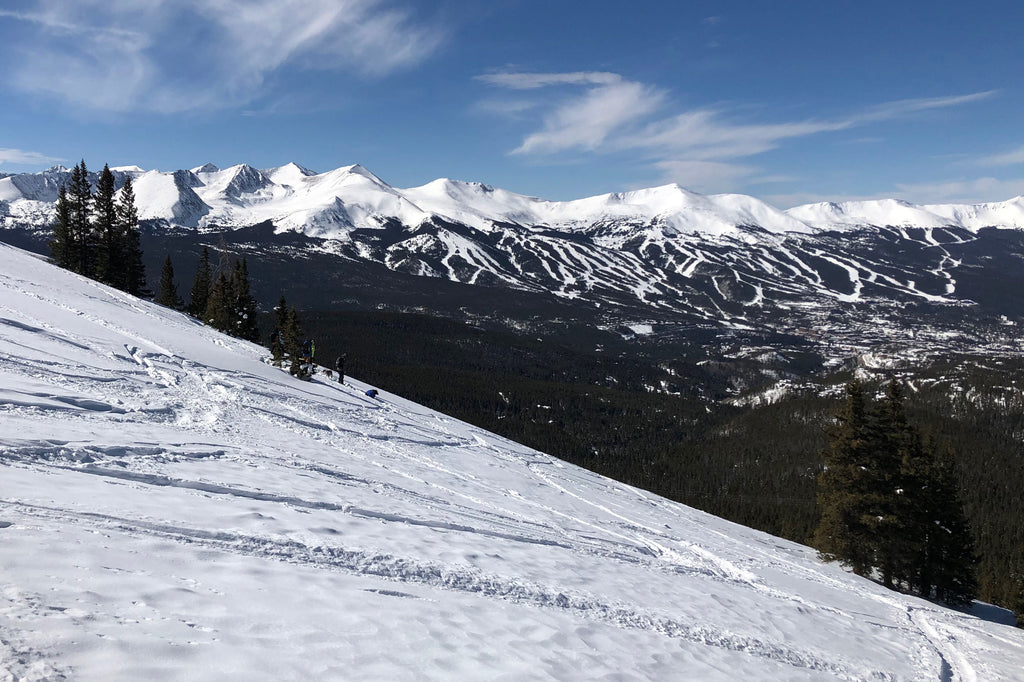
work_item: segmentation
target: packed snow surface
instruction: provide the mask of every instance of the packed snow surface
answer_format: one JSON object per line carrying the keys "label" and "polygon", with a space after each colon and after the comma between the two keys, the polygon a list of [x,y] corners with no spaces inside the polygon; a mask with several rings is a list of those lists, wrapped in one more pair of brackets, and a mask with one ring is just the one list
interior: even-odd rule
{"label": "packed snow surface", "polygon": [[977,606],[971,615],[898,594],[816,560],[813,550],[714,517],[599,476],[384,392],[374,400],[360,380],[301,382],[267,363],[263,348],[215,333],[189,318],[54,268],[21,250],[0,247],[0,680],[490,679],[895,680],[1012,680],[1024,671],[1024,633],[990,618],[1006,612]]}

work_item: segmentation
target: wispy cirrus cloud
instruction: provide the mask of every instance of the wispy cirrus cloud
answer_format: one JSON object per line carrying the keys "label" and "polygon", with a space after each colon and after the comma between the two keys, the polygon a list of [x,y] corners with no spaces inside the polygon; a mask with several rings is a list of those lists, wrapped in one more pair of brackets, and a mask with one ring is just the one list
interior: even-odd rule
{"label": "wispy cirrus cloud", "polygon": [[981,101],[989,98],[997,94],[996,89],[963,95],[943,97],[906,99],[882,103],[850,116],[848,120],[854,125],[862,125],[872,122],[892,119],[923,111],[952,107]]}
{"label": "wispy cirrus cloud", "polygon": [[974,178],[933,183],[898,184],[899,196],[918,203],[969,202],[992,202],[1003,201],[1010,197],[1024,196],[1024,178],[1003,179],[991,177]]}
{"label": "wispy cirrus cloud", "polygon": [[549,154],[576,148],[591,151],[597,150],[609,144],[615,145],[619,142],[611,137],[625,127],[645,118],[661,107],[666,94],[659,89],[632,82],[622,80],[603,83],[590,89],[583,96],[570,100],[546,115],[543,129],[527,136],[519,147],[514,150],[514,154],[529,154],[534,153]]}
{"label": "wispy cirrus cloud", "polygon": [[983,157],[974,161],[974,165],[985,166],[1006,166],[1024,164],[1024,145],[1019,147],[1005,152]]}
{"label": "wispy cirrus cloud", "polygon": [[601,72],[536,73],[508,72],[482,75],[476,79],[494,86],[514,90],[557,89],[558,94],[533,108],[541,114],[540,128],[527,134],[513,155],[551,156],[567,152],[586,153],[636,152],[663,173],[665,179],[703,190],[718,189],[754,179],[762,169],[743,160],[774,149],[790,140],[855,128],[931,110],[965,105],[993,96],[994,91],[935,98],[907,99],[882,103],[841,117],[765,123],[739,121],[723,108],[703,107],[671,112],[669,92],[660,88],[626,79],[617,73]]}
{"label": "wispy cirrus cloud", "polygon": [[518,90],[527,90],[536,89],[553,85],[609,85],[623,82],[623,78],[618,74],[606,72],[536,73],[521,73],[499,72],[490,74],[478,75],[476,79],[490,84]]}
{"label": "wispy cirrus cloud", "polygon": [[372,79],[419,63],[434,53],[446,38],[443,29],[419,24],[393,0],[151,0],[142,3],[125,0],[39,0],[32,11],[0,11],[0,21],[18,22],[17,39],[0,51],[8,66],[8,82],[18,90],[46,95],[90,109],[120,111],[146,110],[166,113],[242,105],[258,97],[265,82],[283,68],[353,72]]}
{"label": "wispy cirrus cloud", "polygon": [[568,97],[558,106],[551,108],[536,100],[530,101],[520,98],[503,103],[495,100],[487,100],[485,109],[510,115],[517,115],[544,107],[544,123],[542,129],[527,136],[513,154],[550,154],[573,149],[597,150],[607,143],[609,135],[634,121],[642,119],[657,110],[662,104],[665,93],[660,89],[625,80],[618,74],[603,72],[573,72],[569,73],[496,73],[477,76],[477,80],[511,90],[527,91],[556,86],[584,86],[587,90],[581,95]]}
{"label": "wispy cirrus cloud", "polygon": [[7,148],[0,148],[0,165],[27,166],[41,166],[63,161],[64,159],[56,157],[52,157],[38,152]]}

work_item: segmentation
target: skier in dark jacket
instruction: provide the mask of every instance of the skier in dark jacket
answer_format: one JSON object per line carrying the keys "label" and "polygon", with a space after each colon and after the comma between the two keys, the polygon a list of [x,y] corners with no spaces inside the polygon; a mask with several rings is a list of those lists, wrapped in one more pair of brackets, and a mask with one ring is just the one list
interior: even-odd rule
{"label": "skier in dark jacket", "polygon": [[338,375],[338,379],[339,383],[344,384],[345,365],[347,354],[343,354],[337,358],[335,368]]}
{"label": "skier in dark jacket", "polygon": [[302,346],[302,363],[305,367],[305,370],[308,375],[312,375],[314,369],[313,362],[313,358],[315,350],[315,347],[312,340],[307,339]]}

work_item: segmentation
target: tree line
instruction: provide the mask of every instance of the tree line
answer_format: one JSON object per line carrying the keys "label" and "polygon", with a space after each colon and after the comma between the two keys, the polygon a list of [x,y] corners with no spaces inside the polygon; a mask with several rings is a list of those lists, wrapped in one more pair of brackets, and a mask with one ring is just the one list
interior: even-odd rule
{"label": "tree line", "polygon": [[137,296],[149,296],[142,256],[137,212],[131,178],[127,177],[119,191],[115,190],[115,179],[107,164],[99,175],[95,193],[93,193],[84,160],[71,170],[69,182],[59,188],[53,237],[49,244],[52,261],[59,266]]}

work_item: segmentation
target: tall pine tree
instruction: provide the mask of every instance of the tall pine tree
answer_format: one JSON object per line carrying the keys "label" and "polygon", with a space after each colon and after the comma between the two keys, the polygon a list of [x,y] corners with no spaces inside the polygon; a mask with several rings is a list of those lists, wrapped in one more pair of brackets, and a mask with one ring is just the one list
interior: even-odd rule
{"label": "tall pine tree", "polygon": [[83,159],[79,164],[72,169],[67,190],[68,208],[68,224],[74,249],[75,261],[71,265],[72,270],[88,277],[94,277],[97,241],[93,230],[91,216],[93,198],[86,165]]}
{"label": "tall pine tree", "polygon": [[874,565],[873,544],[873,529],[869,520],[871,487],[867,470],[872,458],[871,450],[873,434],[862,384],[855,380],[846,385],[846,403],[832,431],[829,450],[824,454],[825,466],[819,477],[819,502],[822,512],[821,520],[815,532],[813,543],[824,559],[838,561],[860,575],[867,575]]}
{"label": "tall pine tree", "polygon": [[188,309],[189,314],[199,319],[203,319],[205,315],[213,282],[208,249],[204,246],[199,260],[190,295],[190,303]]}
{"label": "tall pine tree", "polygon": [[926,444],[905,416],[902,384],[892,381],[878,409],[870,409],[859,381],[847,385],[847,403],[832,434],[831,446],[825,454],[825,467],[819,479],[822,516],[813,540],[823,559],[840,561],[862,576],[877,572],[886,586],[913,589],[923,596],[937,598],[954,605],[966,604],[974,597],[975,588],[973,543],[957,493],[952,453],[936,457],[933,446]]}
{"label": "tall pine tree", "polygon": [[156,302],[172,309],[179,310],[183,308],[184,304],[178,293],[177,286],[174,279],[174,271],[172,261],[169,255],[168,255],[163,266],[161,274],[159,293]]}
{"label": "tall pine tree", "polygon": [[955,461],[951,450],[946,448],[929,457],[927,494],[920,502],[927,513],[916,585],[919,594],[928,598],[933,589],[936,598],[954,606],[962,606],[970,603],[977,591],[975,569],[977,562],[973,541],[964,513],[958,490]]}
{"label": "tall pine tree", "polygon": [[98,178],[93,210],[94,214],[93,231],[96,236],[97,244],[94,277],[100,281],[124,290],[125,279],[123,275],[123,251],[124,243],[117,215],[115,200],[115,178],[106,163]]}
{"label": "tall pine tree", "polygon": [[231,282],[222,270],[218,275],[211,288],[203,321],[217,330],[227,333],[231,333],[233,328],[232,297],[232,289]]}
{"label": "tall pine tree", "polygon": [[123,279],[124,289],[127,293],[141,297],[152,296],[147,286],[137,211],[133,186],[130,178],[126,178],[125,183],[120,192],[120,197],[116,207],[117,227],[123,250],[123,262],[119,277]]}
{"label": "tall pine tree", "polygon": [[74,269],[79,259],[71,225],[71,208],[65,185],[62,184],[59,190],[56,208],[56,217],[53,227],[53,237],[49,243],[52,262],[58,266],[67,269]]}
{"label": "tall pine tree", "polygon": [[288,307],[283,294],[274,309],[274,327],[270,337],[269,348],[271,352],[274,365],[279,367],[282,365],[284,354],[284,330],[287,324],[288,318]]}
{"label": "tall pine tree", "polygon": [[288,311],[283,333],[284,351],[287,356],[290,360],[290,367],[289,371],[294,375],[299,374],[299,362],[301,354],[301,348],[304,335],[298,314],[294,307],[290,307]]}
{"label": "tall pine tree", "polygon": [[888,384],[885,397],[875,412],[875,437],[869,471],[872,484],[869,524],[872,529],[872,553],[884,585],[891,588],[898,582],[906,581],[921,542],[922,534],[915,496],[916,481],[907,465],[921,458],[920,438],[908,422],[904,410],[904,392],[902,384],[894,379]]}

